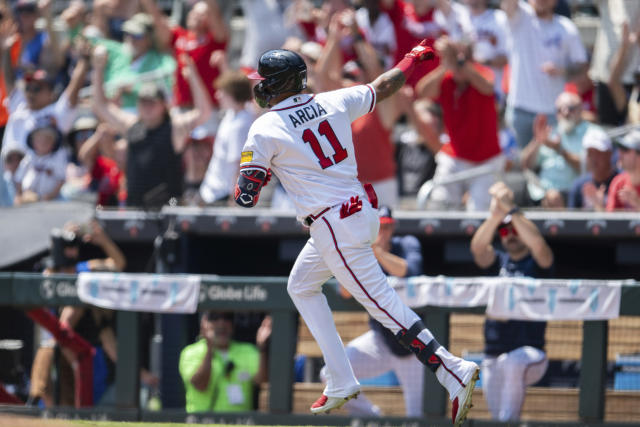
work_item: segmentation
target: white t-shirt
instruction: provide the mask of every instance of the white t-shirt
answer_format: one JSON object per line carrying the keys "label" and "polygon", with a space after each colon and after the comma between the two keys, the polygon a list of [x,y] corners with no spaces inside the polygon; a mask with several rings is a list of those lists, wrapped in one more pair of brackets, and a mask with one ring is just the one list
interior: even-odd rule
{"label": "white t-shirt", "polygon": [[211,203],[227,196],[232,192],[235,181],[242,150],[247,138],[250,127],[255,119],[254,114],[247,109],[237,112],[230,110],[226,111],[218,128],[213,149],[213,154],[209,164],[202,184],[199,191],[204,202]]}
{"label": "white t-shirt", "polygon": [[67,133],[71,129],[75,114],[75,110],[71,105],[67,96],[63,93],[56,102],[49,105],[39,110],[31,110],[28,106],[23,94],[21,90],[14,90],[9,99],[9,119],[6,126],[2,147],[21,147],[23,151],[27,151],[27,137],[34,128],[38,121],[47,117],[53,118],[59,130],[63,133]]}
{"label": "white t-shirt", "polygon": [[510,34],[513,45],[510,59],[511,71],[509,88],[508,105],[536,113],[554,114],[555,110],[555,102],[558,95],[563,91],[567,79],[563,76],[551,76],[542,71],[542,63],[551,62],[564,70],[573,65],[587,62],[587,55],[576,27],[571,20],[555,14],[551,20],[542,20],[537,17],[531,6],[520,0],[515,16],[509,19]]}
{"label": "white t-shirt", "polygon": [[301,94],[290,97],[279,103],[255,121],[249,132],[249,138],[242,151],[241,169],[255,167],[266,169],[270,168],[280,181],[295,205],[298,219],[302,220],[311,214],[317,214],[325,208],[343,203],[353,196],[366,197],[362,186],[357,178],[357,167],[350,123],[373,110],[375,106],[375,90],[369,85],[360,85],[315,95]]}
{"label": "white t-shirt", "polygon": [[299,35],[298,30],[285,19],[285,12],[287,7],[292,4],[292,0],[240,0],[246,24],[245,28],[244,41],[240,61],[241,65],[257,69],[259,57],[267,50],[281,48],[288,37],[292,36]]}
{"label": "white t-shirt", "polygon": [[[507,16],[502,10],[486,9],[483,13],[476,15],[469,13],[471,24],[473,28],[474,52],[474,59],[479,62],[484,62],[492,60],[499,56],[509,56],[508,23]],[[499,93],[503,93],[501,89],[503,70],[502,68],[491,67],[494,74],[495,85],[494,90]]]}
{"label": "white t-shirt", "polygon": [[66,179],[66,171],[68,160],[68,153],[63,147],[54,152],[43,156],[39,156],[30,150],[27,155],[23,158],[14,176],[14,181],[21,184],[23,191],[29,190],[35,192],[40,198],[53,191],[58,184]]}
{"label": "white t-shirt", "polygon": [[393,65],[392,62],[397,46],[394,27],[392,22],[387,13],[381,12],[373,25],[370,21],[368,9],[363,7],[357,10],[355,16],[358,26],[364,34],[366,39],[374,48],[379,55],[384,58],[385,68],[389,68]]}

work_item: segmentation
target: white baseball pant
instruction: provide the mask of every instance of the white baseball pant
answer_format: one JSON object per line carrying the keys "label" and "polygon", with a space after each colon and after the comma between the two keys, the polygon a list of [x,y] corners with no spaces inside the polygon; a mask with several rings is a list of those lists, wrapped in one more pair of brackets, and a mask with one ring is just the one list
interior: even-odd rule
{"label": "white baseball pant", "polygon": [[519,419],[526,392],[526,387],[536,383],[543,377],[548,365],[548,360],[544,351],[530,346],[523,346],[497,357],[486,357],[482,363],[482,377],[483,393],[493,418],[502,421],[515,421]]}
{"label": "white baseball pant", "polygon": [[[409,330],[414,323],[420,319],[418,315],[405,305],[389,284],[370,247],[378,234],[379,222],[377,212],[367,200],[363,200],[361,211],[340,219],[340,205],[333,206],[310,225],[310,238],[296,260],[289,278],[287,290],[290,296],[322,351],[325,360],[327,383],[323,394],[330,397],[347,397],[361,388],[355,376],[336,328],[329,305],[321,290],[323,284],[332,276],[377,320],[395,334],[404,329]],[[443,363],[435,374],[452,395],[463,387],[461,376],[466,373],[463,360],[450,354],[443,346],[436,351]],[[434,337],[426,327],[416,336],[422,343],[428,344]]]}

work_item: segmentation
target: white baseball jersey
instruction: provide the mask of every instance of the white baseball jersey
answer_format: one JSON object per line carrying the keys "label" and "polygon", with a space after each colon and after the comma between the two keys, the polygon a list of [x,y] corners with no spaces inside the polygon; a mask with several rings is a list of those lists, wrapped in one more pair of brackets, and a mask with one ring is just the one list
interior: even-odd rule
{"label": "white baseball jersey", "polygon": [[357,178],[357,167],[350,123],[363,115],[372,112],[375,106],[375,92],[370,85],[362,85],[318,94],[298,94],[280,102],[253,123],[241,157],[241,168],[252,167],[271,168],[295,204],[298,219],[302,220],[311,214],[315,214],[328,207],[343,203],[353,196],[366,197],[363,188]]}

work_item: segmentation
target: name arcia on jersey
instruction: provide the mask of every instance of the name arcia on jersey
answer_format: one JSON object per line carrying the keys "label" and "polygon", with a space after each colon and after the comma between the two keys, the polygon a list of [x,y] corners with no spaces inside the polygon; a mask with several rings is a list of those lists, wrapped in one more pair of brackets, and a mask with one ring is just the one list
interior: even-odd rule
{"label": "name arcia on jersey", "polygon": [[318,117],[327,114],[327,112],[320,104],[316,102],[315,105],[313,104],[306,105],[293,111],[288,116],[292,123],[294,128]]}

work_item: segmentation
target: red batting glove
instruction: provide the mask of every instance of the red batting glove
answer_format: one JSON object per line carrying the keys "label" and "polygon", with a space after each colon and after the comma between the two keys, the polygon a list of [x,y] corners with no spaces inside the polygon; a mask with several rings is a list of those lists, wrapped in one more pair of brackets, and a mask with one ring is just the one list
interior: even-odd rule
{"label": "red batting glove", "polygon": [[417,63],[435,58],[435,54],[432,48],[427,46],[427,41],[428,40],[424,39],[409,52],[405,56],[394,68],[400,69],[404,74],[406,79],[410,76],[414,69]]}

